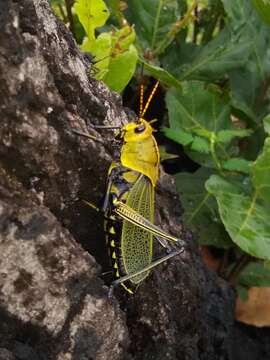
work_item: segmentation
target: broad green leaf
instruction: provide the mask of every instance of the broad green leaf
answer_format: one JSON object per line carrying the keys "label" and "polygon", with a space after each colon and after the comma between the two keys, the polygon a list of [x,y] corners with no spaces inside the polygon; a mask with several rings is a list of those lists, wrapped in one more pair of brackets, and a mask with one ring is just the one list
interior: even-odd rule
{"label": "broad green leaf", "polygon": [[177,66],[173,69],[171,69],[173,75],[182,80],[204,80],[208,82],[215,79],[223,78],[227,71],[243,66],[247,61],[249,55],[253,44],[251,39],[242,35],[241,31],[235,32],[228,27],[227,27],[219,33],[213,40],[203,47],[192,62],[183,66]]}
{"label": "broad green leaf", "polygon": [[190,65],[202,50],[202,46],[192,43],[186,43],[185,40],[181,38],[178,42],[179,45],[177,46],[173,43],[167,48],[165,52],[160,58],[161,63],[163,68],[165,69],[179,80],[179,74],[181,74],[181,70],[186,66]]}
{"label": "broad green leaf", "polygon": [[175,130],[170,128],[163,128],[162,130],[167,137],[172,140],[180,144],[185,146],[193,142],[193,137],[191,134],[184,131],[180,129],[179,130]]}
{"label": "broad green leaf", "polygon": [[[191,147],[187,147],[185,150],[192,159],[202,165],[208,164],[208,166],[217,167],[216,160],[220,157],[226,160],[230,158],[232,154],[227,153],[226,147],[222,144],[215,143],[219,131],[226,129],[233,130],[234,128],[230,118],[230,106],[228,102],[220,96],[219,92],[215,88],[211,89],[207,89],[202,82],[193,81],[185,84],[182,93],[174,89],[170,89],[167,93],[166,98],[166,102],[169,113],[169,120],[171,129],[179,132],[190,133],[196,143],[191,143]],[[206,154],[200,154],[196,151],[191,151],[194,149],[204,151]],[[208,152],[211,144],[211,156]],[[202,142],[199,140],[198,135],[201,135]]]}
{"label": "broad green leaf", "polygon": [[130,80],[133,75],[135,71],[138,55],[136,48],[132,45],[130,45],[129,49],[114,58],[112,58],[109,64],[108,71],[103,79],[103,80],[112,90],[116,91],[121,92]]}
{"label": "broad green leaf", "polygon": [[244,286],[245,287],[269,287],[270,285],[270,270],[264,266],[265,265],[261,262],[256,262],[258,263],[251,263],[240,273],[238,281],[240,285]]}
{"label": "broad green leaf", "polygon": [[252,161],[253,160],[255,160],[258,155],[261,151],[265,140],[265,132],[263,129],[262,124],[257,127],[249,138],[241,143],[241,148],[240,146],[241,152],[241,156]]}
{"label": "broad green leaf", "polygon": [[217,133],[217,141],[220,142],[225,143],[229,143],[233,138],[238,137],[242,138],[251,135],[252,131],[253,130],[245,129],[236,129],[232,130],[222,130]]}
{"label": "broad green leaf", "polygon": [[270,222],[269,207],[259,199],[255,190],[252,194],[246,189],[244,184],[230,182],[216,175],[212,175],[206,183],[206,188],[209,192],[211,194],[215,196],[217,201],[220,215],[224,225],[231,238],[242,250],[255,257],[268,260],[270,259]]}
{"label": "broad green leaf", "polygon": [[269,0],[252,0],[252,2],[256,10],[261,18],[266,24],[270,25],[270,4]]}
{"label": "broad green leaf", "polygon": [[[257,83],[255,78],[254,73],[250,72],[245,68],[240,68],[235,71],[231,71],[229,75],[230,80],[231,94],[231,102],[233,107],[241,111],[250,118],[256,120],[256,115],[253,109],[253,105],[255,101]],[[250,84],[249,89],[245,86],[246,82]]]}
{"label": "broad green leaf", "polygon": [[74,5],[74,10],[84,28],[90,42],[95,40],[95,29],[104,25],[109,16],[109,12],[107,6],[103,0],[77,0]]}
{"label": "broad green leaf", "polygon": [[250,168],[251,166],[251,162],[247,160],[240,158],[232,158],[232,159],[225,161],[222,165],[223,169],[231,171],[235,171],[249,174],[251,170]]}
{"label": "broad green leaf", "polygon": [[162,82],[164,84],[170,87],[174,87],[181,91],[182,87],[180,82],[168,72],[165,70],[157,66],[152,65],[148,63],[147,63],[141,59],[140,58],[140,62],[144,65],[145,71],[146,69],[149,73],[151,75]]}
{"label": "broad green leaf", "polygon": [[259,99],[261,95],[260,90],[262,82],[266,75],[270,73],[269,60],[266,55],[266,49],[269,47],[270,43],[265,34],[261,34],[258,39],[254,39],[254,47],[256,47],[256,53],[252,54],[244,67],[229,72],[229,76],[231,89],[231,100],[232,104],[235,108],[240,110],[250,118],[257,122],[259,122],[264,114],[264,107],[259,106],[261,99]]}
{"label": "broad green leaf", "polygon": [[253,120],[257,121],[261,119],[260,114],[264,115],[263,110],[264,108],[260,106],[261,98],[261,88],[263,80],[270,72],[270,61],[269,50],[270,43],[269,28],[261,20],[252,6],[252,1],[241,0],[233,1],[222,0],[229,19],[228,25],[236,32],[241,32],[241,36],[251,42],[250,55],[245,54],[246,62],[241,68],[229,71],[229,76],[231,87],[231,96],[233,106],[242,111]]}
{"label": "broad green leaf", "polygon": [[219,130],[229,128],[234,129],[230,119],[230,105],[222,98],[218,92],[209,91],[202,82],[194,81],[185,84],[183,94],[173,89],[169,90],[166,97],[166,101],[169,112],[170,123],[172,128],[182,128],[191,133],[197,130],[205,131],[203,133],[217,133]]}
{"label": "broad green leaf", "polygon": [[[266,201],[270,202],[270,137],[268,137],[265,141],[265,142],[262,154],[258,156],[257,160],[253,163],[252,167],[253,177],[253,184],[256,189],[256,195],[262,199]],[[269,222],[270,220],[270,214],[269,216]]]}
{"label": "broad green leaf", "polygon": [[135,24],[135,29],[141,45],[144,48],[148,48],[154,51],[165,37],[170,31],[177,20],[181,16],[179,4],[177,0],[128,0],[128,7],[126,14],[129,23]]}
{"label": "broad green leaf", "polygon": [[207,193],[205,186],[205,182],[213,172],[211,169],[201,168],[193,174],[187,173],[180,173],[176,175],[176,185],[181,201],[181,203],[184,208],[184,221],[196,231],[198,238],[200,244],[207,245],[213,245],[217,247],[223,247],[227,248],[233,245],[220,219],[216,202],[214,198]]}

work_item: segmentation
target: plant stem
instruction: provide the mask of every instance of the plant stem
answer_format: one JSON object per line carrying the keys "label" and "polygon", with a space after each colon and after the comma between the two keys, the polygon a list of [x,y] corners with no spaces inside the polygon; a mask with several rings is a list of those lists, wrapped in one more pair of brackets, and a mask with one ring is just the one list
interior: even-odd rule
{"label": "plant stem", "polygon": [[220,276],[224,277],[226,269],[227,268],[229,255],[230,249],[225,249],[223,256],[218,269],[217,271]]}
{"label": "plant stem", "polygon": [[216,139],[215,134],[213,133],[211,134],[210,143],[210,149],[213,160],[217,168],[222,175],[222,168],[220,163],[216,155],[215,149]]}
{"label": "plant stem", "polygon": [[159,23],[160,16],[161,10],[163,4],[163,0],[159,0],[157,11],[155,18],[153,33],[152,41],[151,44],[151,48],[153,52],[154,48],[156,40],[157,31]]}
{"label": "plant stem", "polygon": [[246,254],[243,254],[240,258],[239,260],[234,266],[230,272],[227,277],[228,282],[233,286],[235,285],[238,277],[241,272],[253,259],[250,255]]}
{"label": "plant stem", "polygon": [[194,19],[193,12],[197,5],[197,0],[195,0],[193,4],[190,7],[182,19],[178,19],[173,25],[171,29],[166,35],[164,39],[161,43],[158,48],[156,48],[153,52],[154,56],[158,56],[160,54],[172,43],[175,38],[177,33],[189,23],[190,19]]}
{"label": "plant stem", "polygon": [[74,26],[74,22],[72,12],[73,0],[65,0],[66,9],[67,11],[67,15],[69,23],[69,28],[73,35],[76,40],[77,40],[76,37]]}
{"label": "plant stem", "polygon": [[194,22],[193,37],[192,41],[195,45],[196,44],[197,38],[198,32],[199,34],[198,17],[199,13],[198,11],[198,7],[197,5],[194,9]]}
{"label": "plant stem", "polygon": [[65,24],[67,22],[67,18],[63,8],[61,4],[58,4],[58,7],[61,15],[64,22]]}

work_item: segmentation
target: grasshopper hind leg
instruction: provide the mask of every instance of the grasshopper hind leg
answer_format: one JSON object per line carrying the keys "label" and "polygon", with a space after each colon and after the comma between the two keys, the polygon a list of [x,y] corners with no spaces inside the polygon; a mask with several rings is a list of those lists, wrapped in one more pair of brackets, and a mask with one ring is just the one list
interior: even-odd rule
{"label": "grasshopper hind leg", "polygon": [[[166,255],[154,261],[148,266],[134,273],[130,274],[128,274],[112,282],[111,286],[110,287],[108,296],[112,298],[114,288],[120,284],[123,284],[124,282],[129,280],[143,273],[152,269],[162,263],[180,254],[184,251],[184,250],[183,246],[179,249],[171,251]],[[167,251],[169,251],[169,248],[167,248]]]}

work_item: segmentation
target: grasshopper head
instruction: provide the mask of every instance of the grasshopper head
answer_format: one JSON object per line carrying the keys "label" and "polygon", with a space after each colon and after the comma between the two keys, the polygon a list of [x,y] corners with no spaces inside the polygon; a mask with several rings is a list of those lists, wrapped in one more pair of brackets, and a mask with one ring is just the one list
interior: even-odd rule
{"label": "grasshopper head", "polygon": [[123,137],[125,142],[135,142],[144,140],[152,136],[153,129],[149,122],[148,122],[142,118],[139,118],[138,122],[133,122],[129,123],[123,127]]}

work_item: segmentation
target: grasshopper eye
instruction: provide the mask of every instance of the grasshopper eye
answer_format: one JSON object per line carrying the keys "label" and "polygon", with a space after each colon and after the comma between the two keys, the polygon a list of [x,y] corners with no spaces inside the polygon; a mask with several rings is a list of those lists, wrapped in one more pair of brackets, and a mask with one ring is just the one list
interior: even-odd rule
{"label": "grasshopper eye", "polygon": [[145,126],[146,125],[142,124],[138,126],[137,126],[134,131],[136,132],[134,133],[141,133],[145,130]]}

